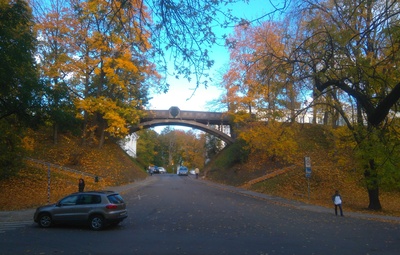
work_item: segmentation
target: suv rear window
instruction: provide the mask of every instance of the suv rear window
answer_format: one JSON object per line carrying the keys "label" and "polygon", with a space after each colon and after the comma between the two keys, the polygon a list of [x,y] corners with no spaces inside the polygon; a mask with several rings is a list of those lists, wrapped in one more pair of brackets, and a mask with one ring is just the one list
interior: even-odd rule
{"label": "suv rear window", "polygon": [[115,195],[109,195],[108,198],[109,201],[114,204],[120,204],[124,203],[124,201],[122,197],[118,194],[113,194]]}

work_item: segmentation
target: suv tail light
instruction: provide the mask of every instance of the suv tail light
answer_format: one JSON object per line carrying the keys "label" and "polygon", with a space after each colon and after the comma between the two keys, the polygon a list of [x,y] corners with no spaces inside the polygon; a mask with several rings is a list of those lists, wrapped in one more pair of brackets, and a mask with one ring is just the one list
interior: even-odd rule
{"label": "suv tail light", "polygon": [[113,204],[110,204],[106,205],[106,208],[109,209],[117,209],[118,208],[117,205]]}

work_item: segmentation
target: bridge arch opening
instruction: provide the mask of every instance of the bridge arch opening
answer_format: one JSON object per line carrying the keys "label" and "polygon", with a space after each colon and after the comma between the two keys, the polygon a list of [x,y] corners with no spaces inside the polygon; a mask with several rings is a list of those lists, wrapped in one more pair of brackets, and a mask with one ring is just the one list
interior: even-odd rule
{"label": "bridge arch opening", "polygon": [[[232,134],[230,126],[230,120],[226,113],[216,112],[192,111],[184,111],[180,110],[177,106],[173,106],[168,110],[147,110],[145,116],[146,117],[141,118],[140,124],[136,127],[131,128],[131,132],[135,132],[141,129],[145,129],[150,128],[161,126],[179,126],[188,127],[200,130],[215,136],[223,141],[227,144],[232,144],[235,140],[229,135]],[[215,126],[229,126],[229,133],[225,133],[215,128]]]}
{"label": "bridge arch opening", "polygon": [[233,143],[234,139],[225,133],[219,130],[209,126],[193,121],[187,121],[166,119],[164,120],[155,120],[143,122],[137,127],[131,128],[131,132],[136,132],[142,129],[146,129],[161,126],[180,126],[192,128],[197,129],[215,136],[223,141],[228,145]]}

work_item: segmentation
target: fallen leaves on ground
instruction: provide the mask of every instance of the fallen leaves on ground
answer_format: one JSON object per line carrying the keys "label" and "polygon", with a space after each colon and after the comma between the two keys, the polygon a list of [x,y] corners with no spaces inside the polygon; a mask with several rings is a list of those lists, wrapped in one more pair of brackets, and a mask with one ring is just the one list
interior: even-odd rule
{"label": "fallen leaves on ground", "polygon": [[50,179],[48,176],[49,170],[46,165],[34,164],[27,161],[26,166],[22,168],[18,174],[6,180],[0,180],[0,210],[15,210],[32,208],[49,203],[54,203],[64,196],[78,191],[78,181],[80,177],[85,179],[85,190],[100,190],[105,188],[124,184],[145,178],[147,174],[130,157],[126,155],[118,145],[112,142],[106,143],[102,149],[92,146],[79,146],[79,139],[66,135],[61,136],[58,144],[54,145],[51,139],[42,133],[38,134],[33,134],[35,142],[34,151],[29,157],[43,161],[77,170],[88,174],[101,177],[97,183],[93,177],[65,171],[55,168],[50,168]]}

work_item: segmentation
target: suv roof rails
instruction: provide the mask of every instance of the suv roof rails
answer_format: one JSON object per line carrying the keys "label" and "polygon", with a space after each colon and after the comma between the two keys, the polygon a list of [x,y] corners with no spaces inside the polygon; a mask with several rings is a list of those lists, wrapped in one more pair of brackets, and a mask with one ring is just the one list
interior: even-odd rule
{"label": "suv roof rails", "polygon": [[71,194],[82,193],[105,193],[103,194],[108,193],[119,193],[111,190],[88,190],[90,191],[76,192],[75,192]]}

